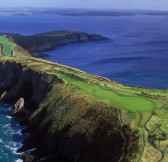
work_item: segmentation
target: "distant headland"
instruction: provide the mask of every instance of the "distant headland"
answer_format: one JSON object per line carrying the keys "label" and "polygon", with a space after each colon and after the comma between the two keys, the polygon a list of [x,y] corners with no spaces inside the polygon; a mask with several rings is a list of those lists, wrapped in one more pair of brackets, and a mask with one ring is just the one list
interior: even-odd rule
{"label": "distant headland", "polygon": [[31,35],[25,36],[18,34],[4,33],[0,33],[0,35],[6,35],[9,39],[12,42],[16,44],[29,51],[33,56],[37,56],[37,53],[51,50],[59,46],[61,46],[74,43],[90,41],[106,40],[107,38],[99,34],[89,34],[84,32],[80,32],[65,30],[58,30],[60,31],[55,31],[47,32]]}

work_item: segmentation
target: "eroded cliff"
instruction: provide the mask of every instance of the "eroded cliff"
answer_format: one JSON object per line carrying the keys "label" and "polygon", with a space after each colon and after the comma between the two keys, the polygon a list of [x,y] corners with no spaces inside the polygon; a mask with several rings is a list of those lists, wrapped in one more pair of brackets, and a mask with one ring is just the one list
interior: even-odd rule
{"label": "eroded cliff", "polygon": [[[113,162],[122,161],[126,162],[135,159],[138,148],[138,137],[137,132],[133,131],[128,124],[121,123],[117,110],[112,107],[106,101],[99,99],[92,95],[88,94],[79,87],[77,83],[101,87],[108,83],[109,85],[115,84],[107,79],[96,76],[93,76],[78,70],[61,65],[39,59],[22,57],[0,57],[0,90],[1,94],[6,93],[2,99],[2,101],[10,101],[16,102],[20,97],[24,98],[30,114],[29,118],[24,122],[27,126],[24,132],[31,132],[32,137],[24,142],[24,144],[20,151],[25,151],[36,147],[36,150],[24,156],[24,161],[37,161],[41,159],[43,161],[56,161],[93,162]],[[72,81],[68,80],[69,77]]]}

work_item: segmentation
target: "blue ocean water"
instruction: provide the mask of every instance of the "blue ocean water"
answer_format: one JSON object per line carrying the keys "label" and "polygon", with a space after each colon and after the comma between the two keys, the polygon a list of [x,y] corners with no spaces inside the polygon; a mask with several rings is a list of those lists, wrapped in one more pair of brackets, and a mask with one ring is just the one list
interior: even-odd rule
{"label": "blue ocean water", "polygon": [[35,16],[30,16],[0,17],[0,31],[5,32],[19,33],[25,35],[54,30],[60,30],[65,29],[78,31],[82,31],[90,33],[98,33],[110,38],[109,40],[74,44],[58,48],[55,50],[48,52],[49,57],[46,57],[45,59],[75,67],[85,71],[107,77],[115,81],[129,85],[142,87],[168,89],[168,23],[168,16],[144,16],[140,15],[132,16],[120,16],[108,17],[104,16],[100,17],[84,16],[80,17],[76,16],[65,16],[37,15]]}
{"label": "blue ocean water", "polygon": [[11,112],[11,105],[5,104],[0,104],[0,162],[19,162],[23,161],[19,158],[21,158],[21,154],[16,153],[17,149],[21,144],[22,142],[26,137],[26,135],[22,135],[20,130],[24,129],[18,123],[18,121],[10,116]]}

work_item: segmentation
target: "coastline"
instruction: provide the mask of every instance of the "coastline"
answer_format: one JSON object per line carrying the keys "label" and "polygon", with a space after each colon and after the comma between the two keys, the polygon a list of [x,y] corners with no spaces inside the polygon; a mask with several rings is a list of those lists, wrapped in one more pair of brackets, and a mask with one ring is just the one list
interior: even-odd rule
{"label": "coastline", "polygon": [[[141,126],[145,121],[146,125],[151,124],[154,118],[162,118],[166,120],[162,113],[166,110],[166,106],[168,102],[168,90],[158,90],[139,88],[122,85],[105,78],[89,74],[80,70],[41,59],[30,57],[1,57],[0,66],[1,73],[0,78],[1,83],[0,88],[1,94],[6,90],[8,91],[1,101],[13,101],[14,104],[20,97],[24,97],[31,116],[26,118],[20,123],[28,125],[23,133],[32,133],[32,138],[25,140],[23,147],[18,150],[22,152],[36,148],[36,150],[23,156],[24,161],[36,160],[43,159],[44,162],[57,160],[72,161],[78,161],[91,160],[100,162],[105,161],[123,159],[127,161],[138,158],[140,149],[143,143],[141,143],[142,137],[146,139],[150,138],[152,141],[151,134],[152,130],[148,125],[148,135],[145,129]],[[107,156],[102,154],[105,150],[110,154]],[[159,157],[159,146],[157,153],[155,149],[156,156]],[[147,141],[143,147],[148,148]],[[132,115],[141,115],[141,118]],[[90,152],[86,154],[86,149]],[[101,158],[96,154],[101,154]],[[151,112],[154,112],[151,118]],[[146,152],[141,155],[145,156]]]}
{"label": "coastline", "polygon": [[18,34],[4,33],[0,33],[0,35],[6,35],[8,36],[10,41],[20,46],[24,49],[28,50],[32,55],[33,56],[39,56],[38,53],[40,52],[44,52],[52,50],[56,48],[56,47],[63,46],[74,43],[92,41],[96,41],[107,40],[108,38],[98,34],[90,34],[82,32],[71,31],[67,30],[61,30],[57,31],[47,32],[31,35],[25,36]]}
{"label": "coastline", "polygon": [[[86,95],[85,97],[78,92],[72,91],[68,86],[64,80],[56,76],[49,74],[46,75],[40,67],[45,63],[45,65],[57,68],[66,69],[73,72],[86,75],[88,74],[81,71],[76,71],[75,69],[50,62],[44,60],[32,58],[22,58],[18,57],[12,58],[6,57],[2,59],[5,64],[0,64],[0,69],[4,68],[3,69],[4,73],[6,73],[8,69],[8,74],[11,78],[9,79],[15,82],[16,82],[14,78],[19,77],[17,74],[21,74],[22,78],[20,82],[15,85],[7,94],[1,101],[16,101],[20,94],[19,93],[22,88],[21,84],[24,78],[28,81],[33,79],[33,88],[36,84],[36,91],[35,88],[32,96],[35,99],[36,103],[32,104],[32,97],[30,103],[31,92],[27,97],[27,104],[30,109],[29,109],[32,113],[28,120],[24,118],[24,123],[28,124],[28,127],[22,132],[25,133],[30,131],[32,135],[34,134],[33,138],[25,140],[23,147],[18,151],[30,150],[37,147],[37,150],[35,150],[30,154],[24,155],[24,161],[28,161],[31,159],[41,159],[45,155],[48,161],[54,161],[54,159],[62,159],[66,161],[72,160],[73,162],[75,157],[78,157],[80,161],[85,159],[85,158],[89,159],[96,158],[98,162],[103,160],[98,158],[94,155],[96,152],[89,155],[84,155],[87,157],[80,157],[82,154],[80,149],[79,149],[82,144],[85,149],[94,147],[95,150],[96,148],[93,143],[100,143],[100,146],[105,143],[101,143],[104,137],[103,137],[111,128],[112,133],[109,138],[114,138],[117,140],[112,140],[113,144],[118,151],[122,148],[122,141],[124,140],[120,134],[121,129],[122,127],[119,122],[118,118],[113,114],[116,114],[115,110],[107,108],[108,106],[104,103],[91,98]],[[51,106],[56,104],[60,104],[67,109],[68,114],[64,114],[65,121],[60,123],[60,119],[56,118],[56,113],[52,118],[61,124],[63,124],[61,127],[61,125],[56,128],[51,128],[51,122],[49,125],[45,122],[47,115],[45,112],[47,107],[51,110]],[[124,126],[122,130],[127,132],[123,133],[129,134],[129,141],[137,139],[137,137],[129,127],[130,126]],[[63,142],[68,147],[72,148],[65,151],[66,147],[62,147],[62,143],[59,147],[58,145],[58,141]],[[74,115],[71,114],[72,110],[65,106],[66,104],[71,105],[75,109]],[[90,75],[90,77],[103,81],[107,81],[105,79]],[[70,127],[72,128],[65,131],[66,128],[71,122],[75,124]],[[134,144],[130,142],[127,146],[127,150],[132,145]],[[72,145],[71,140],[77,142],[75,146]],[[47,132],[42,137],[38,136],[43,132]],[[117,141],[121,144],[116,147],[115,141]],[[100,124],[105,123],[103,131]],[[110,157],[117,153],[111,148],[113,153]],[[116,159],[121,158],[119,153],[115,158]],[[45,93],[41,94],[40,91],[41,87]],[[112,129],[112,125],[118,128],[115,130]],[[76,146],[79,152],[75,155]],[[34,65],[38,63],[38,66],[32,66],[32,60]],[[78,121],[80,118],[84,121],[81,123]],[[105,126],[108,122],[111,126],[109,127]],[[68,115],[72,117],[72,119],[67,119]],[[13,85],[8,82],[9,85],[4,86],[6,87]],[[128,155],[123,158],[130,158],[131,154],[128,157]],[[64,111],[60,106],[59,111]],[[89,138],[94,135],[94,140]],[[20,73],[23,65],[24,70]],[[26,93],[22,93],[22,96],[27,95]],[[99,127],[99,134],[96,133]],[[53,148],[56,151],[53,155]],[[3,85],[7,81],[2,81]],[[108,147],[108,142],[104,148]],[[75,153],[70,152],[74,149]],[[10,72],[12,68],[14,73]],[[29,90],[31,86],[29,84],[28,88]],[[54,91],[60,92],[58,94],[54,92]],[[43,141],[41,144],[37,141]],[[51,129],[49,132],[48,133],[47,129]],[[2,79],[2,75],[5,75],[3,73],[0,77]],[[0,87],[0,91],[2,87],[2,83]],[[74,123],[78,122],[78,126]],[[61,132],[62,136],[58,136]],[[24,67],[26,62],[27,62],[26,67]],[[63,150],[60,153],[59,149]],[[55,142],[56,145],[52,146]],[[53,131],[58,133],[52,133]],[[55,123],[53,126],[56,127]],[[33,71],[31,70],[33,67]],[[57,109],[53,110],[57,111]]]}

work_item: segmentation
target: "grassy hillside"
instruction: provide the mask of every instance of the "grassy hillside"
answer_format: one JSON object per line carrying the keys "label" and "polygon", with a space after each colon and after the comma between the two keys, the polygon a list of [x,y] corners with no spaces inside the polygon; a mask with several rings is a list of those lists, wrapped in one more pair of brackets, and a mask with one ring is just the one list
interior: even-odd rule
{"label": "grassy hillside", "polygon": [[[14,58],[10,57],[1,57],[0,61],[6,61],[20,63],[25,67],[41,73],[48,76],[55,76],[63,81],[67,89],[69,89],[67,94],[75,92],[76,99],[79,96],[87,97],[93,100],[104,104],[110,109],[116,110],[121,125],[129,124],[133,130],[137,130],[140,136],[139,150],[137,154],[137,158],[132,161],[135,162],[155,162],[159,161],[166,162],[168,161],[168,90],[147,89],[135,87],[131,87],[113,82],[108,79],[97,76],[91,75],[79,70],[40,59],[24,57],[25,58],[17,57]],[[54,111],[54,102],[50,102],[57,96],[56,92],[51,93],[53,94],[49,94],[49,98],[44,102],[38,110],[33,113],[30,119],[32,119],[40,113],[47,105],[52,105],[47,111],[50,117],[52,116],[52,119],[57,121],[59,116],[60,117],[65,105],[58,111]],[[59,119],[60,125],[67,122],[72,122],[71,118],[75,118],[73,110],[69,115]],[[81,132],[82,127],[78,127],[76,124],[76,129]],[[46,118],[43,122],[43,124],[45,123],[50,119]],[[53,128],[57,127],[54,124],[52,127]],[[70,130],[73,132],[77,130]],[[54,84],[58,84],[57,82]],[[80,103],[80,99],[78,102]]]}
{"label": "grassy hillside", "polygon": [[16,56],[29,55],[28,52],[27,52],[23,49],[11,41],[9,37],[2,35],[4,36],[0,36],[0,55],[5,56]]}

